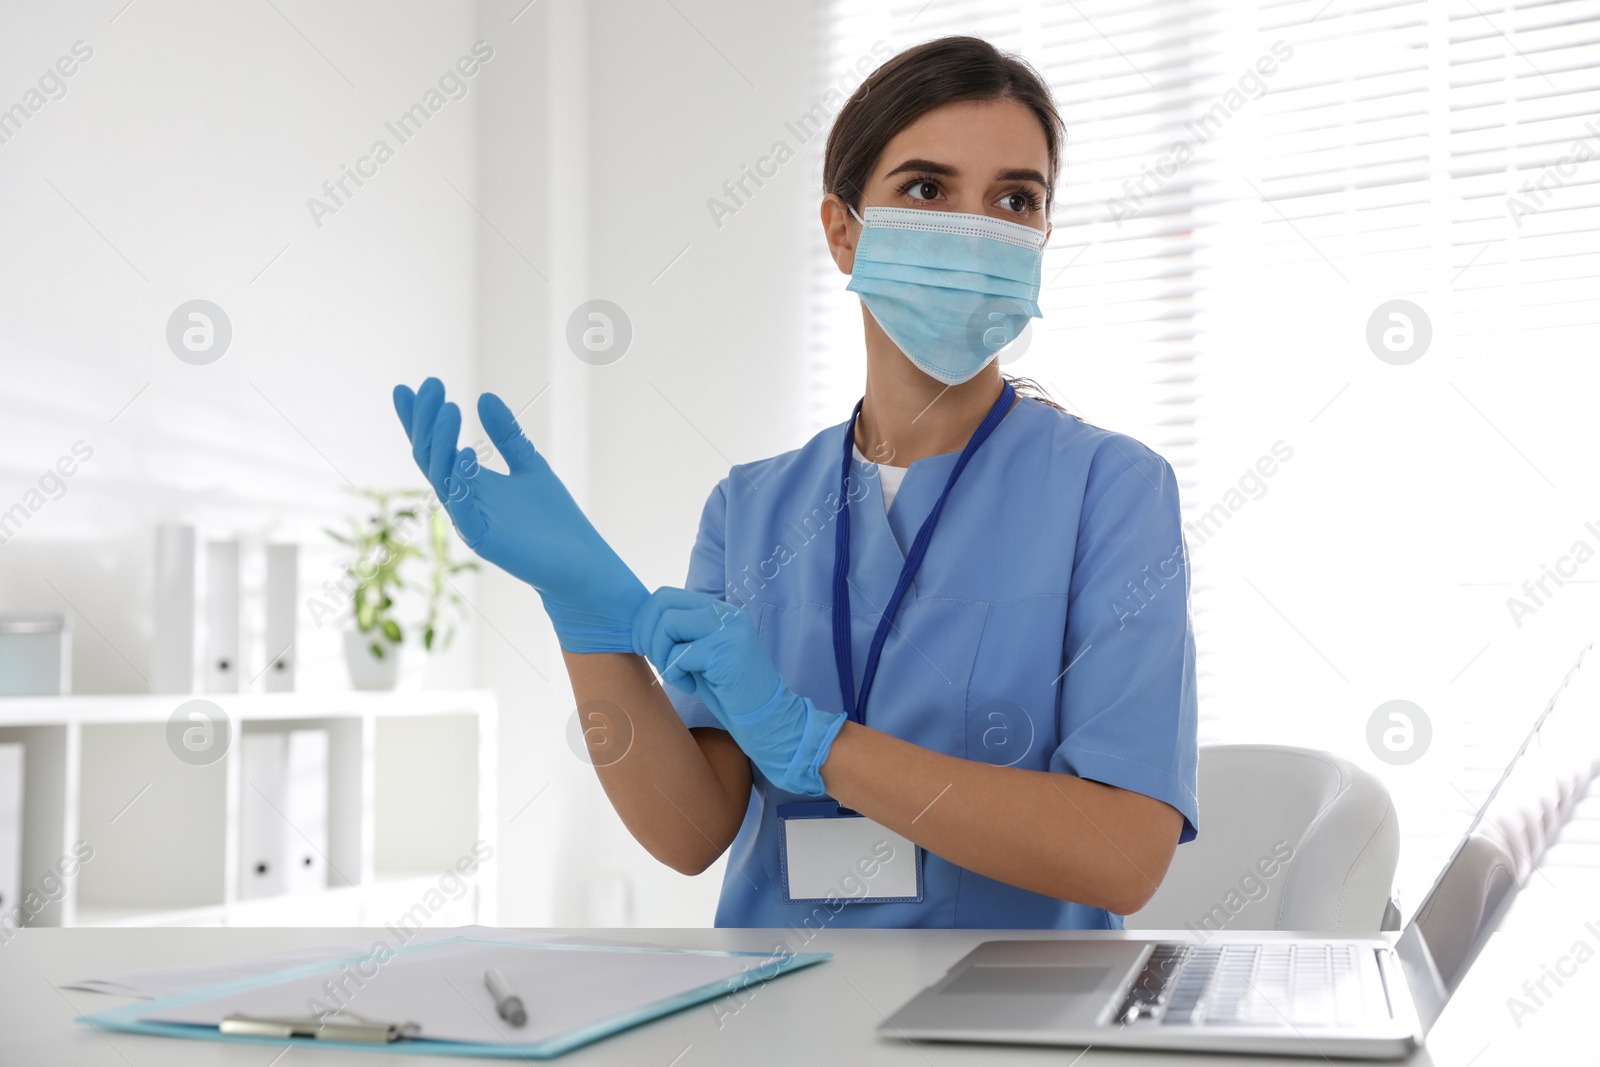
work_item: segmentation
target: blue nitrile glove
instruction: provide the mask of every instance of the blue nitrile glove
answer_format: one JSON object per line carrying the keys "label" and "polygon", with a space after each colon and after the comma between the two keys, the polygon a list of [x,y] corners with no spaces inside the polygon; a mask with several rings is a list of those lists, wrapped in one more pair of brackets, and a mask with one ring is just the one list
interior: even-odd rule
{"label": "blue nitrile glove", "polygon": [[661,587],[640,605],[633,622],[634,651],[648,658],[666,682],[700,697],[747,755],[775,786],[792,793],[819,797],[827,792],[819,772],[847,716],[818,709],[810,699],[797,695],[785,684],[747,613],[711,596],[674,587]]}
{"label": "blue nitrile glove", "polygon": [[430,376],[415,394],[404,384],[394,388],[394,406],[410,437],[415,457],[467,546],[485,559],[536,588],[564,650],[579,653],[633,651],[631,631],[634,614],[649,592],[592,526],[543,457],[534,448],[503,401],[491,392],[479,396],[479,420],[508,465],[510,474],[498,474],[479,465],[473,448],[457,448],[461,419],[459,407],[445,400],[442,382]]}

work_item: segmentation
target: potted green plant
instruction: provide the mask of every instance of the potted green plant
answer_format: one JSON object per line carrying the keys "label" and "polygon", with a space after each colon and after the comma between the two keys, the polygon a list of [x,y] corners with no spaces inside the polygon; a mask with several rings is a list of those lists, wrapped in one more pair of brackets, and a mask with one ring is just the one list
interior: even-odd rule
{"label": "potted green plant", "polygon": [[[450,556],[450,525],[442,508],[423,516],[418,502],[427,496],[421,490],[357,490],[375,509],[362,520],[351,516],[349,534],[327,528],[328,536],[351,549],[354,559],[345,567],[351,592],[351,628],[345,631],[345,658],[354,687],[361,690],[392,689],[397,681],[408,632],[419,632],[396,617],[396,598],[401,591],[418,591],[427,597],[419,639],[426,653],[448,648],[456,632],[456,620],[463,602],[450,577],[478,566],[474,561],[455,562]],[[410,561],[427,561],[429,573],[426,583],[409,582]],[[425,526],[424,548],[414,543]]]}

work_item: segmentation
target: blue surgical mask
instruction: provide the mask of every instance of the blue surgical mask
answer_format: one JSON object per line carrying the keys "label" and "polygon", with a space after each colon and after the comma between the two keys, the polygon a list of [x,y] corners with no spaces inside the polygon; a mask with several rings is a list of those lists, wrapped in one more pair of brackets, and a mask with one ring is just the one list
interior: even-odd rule
{"label": "blue surgical mask", "polygon": [[864,218],[849,208],[863,227],[855,253],[852,276],[846,290],[856,292],[890,340],[925,373],[951,386],[972,379],[999,351],[1018,337],[1030,318],[1043,317],[1038,305],[1045,231],[985,215],[913,208],[867,207]]}

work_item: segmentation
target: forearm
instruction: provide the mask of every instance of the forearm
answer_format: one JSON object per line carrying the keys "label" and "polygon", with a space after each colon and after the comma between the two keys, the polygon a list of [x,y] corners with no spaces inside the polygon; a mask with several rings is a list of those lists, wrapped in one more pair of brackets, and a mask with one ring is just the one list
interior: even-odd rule
{"label": "forearm", "polygon": [[731,843],[743,819],[748,800],[748,769],[724,760],[716,767],[679,717],[644,657],[629,653],[574,653],[563,650],[586,744],[603,789],[629,831],[655,857],[681,873],[698,873],[711,864]]}
{"label": "forearm", "polygon": [[1151,797],[1064,774],[997,766],[941,754],[855,723],[848,723],[835,739],[820,772],[831,797],[963,868],[1026,889],[1127,915],[1143,906],[1165,875],[1183,820],[1178,811]]}

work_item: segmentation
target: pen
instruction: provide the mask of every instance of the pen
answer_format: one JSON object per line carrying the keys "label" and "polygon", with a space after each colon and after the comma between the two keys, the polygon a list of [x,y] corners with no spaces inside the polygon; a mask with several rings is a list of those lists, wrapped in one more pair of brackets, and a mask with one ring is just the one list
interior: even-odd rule
{"label": "pen", "polygon": [[526,1021],[526,1013],[521,1000],[514,992],[497,969],[491,967],[485,973],[485,982],[495,1001],[498,1014],[514,1027],[522,1027]]}

